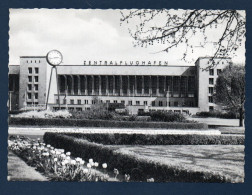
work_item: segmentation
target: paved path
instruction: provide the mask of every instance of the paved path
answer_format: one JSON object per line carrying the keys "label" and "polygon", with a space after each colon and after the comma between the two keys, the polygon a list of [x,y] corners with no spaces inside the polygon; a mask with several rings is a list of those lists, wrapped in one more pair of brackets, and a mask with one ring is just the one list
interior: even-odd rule
{"label": "paved path", "polygon": [[34,169],[34,168],[29,166],[22,160],[12,152],[10,151],[9,150],[8,159],[8,181],[47,181],[49,180]]}
{"label": "paved path", "polygon": [[201,130],[203,129],[195,130],[191,130],[167,129],[168,130],[161,129],[163,130],[157,129],[128,129],[122,128],[124,129],[114,128],[88,128],[68,127],[40,127],[9,127],[9,134],[30,135],[34,134],[42,136],[46,132],[61,132],[92,133],[112,133],[139,134],[190,134],[211,135],[219,135],[222,133],[218,130],[214,129],[208,130],[209,129]]}

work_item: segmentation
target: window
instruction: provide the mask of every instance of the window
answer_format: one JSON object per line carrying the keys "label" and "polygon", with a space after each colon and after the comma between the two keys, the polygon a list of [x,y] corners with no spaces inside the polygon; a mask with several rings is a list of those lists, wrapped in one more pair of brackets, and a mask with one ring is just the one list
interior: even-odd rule
{"label": "window", "polygon": [[132,101],[130,101],[129,100],[128,105],[132,105]]}
{"label": "window", "polygon": [[214,75],[214,69],[209,69],[209,75]]}
{"label": "window", "polygon": [[28,99],[31,99],[31,95],[33,94],[29,93],[26,95],[28,95]]}
{"label": "window", "polygon": [[88,100],[83,101],[86,103],[84,104],[88,104]]}
{"label": "window", "polygon": [[121,100],[121,103],[125,105],[125,101],[123,100]]}
{"label": "window", "polygon": [[209,78],[209,84],[214,84],[214,79],[213,78]]}
{"label": "window", "polygon": [[56,99],[56,104],[59,104],[59,99]]}
{"label": "window", "polygon": [[106,103],[110,103],[110,100],[106,100]]}
{"label": "window", "polygon": [[188,93],[188,97],[192,98],[193,96],[194,98],[194,94],[192,93]]}
{"label": "window", "polygon": [[80,104],[81,106],[81,100],[77,100],[79,106]]}
{"label": "window", "polygon": [[146,101],[144,101],[144,105],[148,105],[148,102]]}
{"label": "window", "polygon": [[29,91],[32,90],[32,85],[30,84],[28,84],[28,89]]}
{"label": "window", "polygon": [[214,88],[213,87],[209,87],[209,94],[213,94],[214,90]]}
{"label": "window", "polygon": [[159,101],[159,106],[163,106],[163,102],[161,101]]}
{"label": "window", "polygon": [[178,107],[178,102],[174,102],[174,107]]}
{"label": "window", "polygon": [[222,70],[221,69],[217,69],[217,75],[221,74]]}
{"label": "window", "polygon": [[38,91],[38,84],[36,84],[34,85],[35,91]]}
{"label": "window", "polygon": [[82,111],[82,108],[76,108],[76,111]]}
{"label": "window", "polygon": [[213,97],[211,96],[209,96],[209,102],[212,103],[213,103]]}
{"label": "window", "polygon": [[114,103],[117,103],[117,100],[114,100]]}
{"label": "window", "polygon": [[92,104],[95,104],[95,100],[92,100]]}
{"label": "window", "polygon": [[28,69],[29,74],[32,74],[32,68],[30,66]]}
{"label": "window", "polygon": [[140,105],[140,101],[136,101],[136,105]]}
{"label": "window", "polygon": [[152,106],[155,106],[155,101],[152,101]]}
{"label": "window", "polygon": [[190,101],[189,104],[190,107],[193,107],[194,106],[194,102]]}
{"label": "window", "polygon": [[70,104],[74,104],[74,100],[72,98],[70,101]]}
{"label": "window", "polygon": [[35,74],[38,74],[39,72],[39,68],[35,68]]}
{"label": "window", "polygon": [[38,76],[35,76],[35,82],[38,82]]}
{"label": "window", "polygon": [[211,111],[209,112],[214,111],[214,107],[213,106],[209,106],[209,111]]}
{"label": "window", "polygon": [[70,107],[68,108],[70,111],[74,111],[74,107]]}
{"label": "window", "polygon": [[28,76],[28,82],[32,82],[32,76]]}
{"label": "window", "polygon": [[35,99],[38,99],[38,93],[35,93]]}
{"label": "window", "polygon": [[63,99],[63,104],[66,104],[66,99]]}

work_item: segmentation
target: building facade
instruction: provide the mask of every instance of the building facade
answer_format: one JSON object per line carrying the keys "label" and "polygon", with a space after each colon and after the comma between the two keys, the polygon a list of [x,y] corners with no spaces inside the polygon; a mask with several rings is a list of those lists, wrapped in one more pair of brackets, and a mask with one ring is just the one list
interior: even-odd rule
{"label": "building facade", "polygon": [[[130,114],[136,114],[141,111],[160,110],[170,110],[175,112],[196,114],[196,112],[209,111],[216,109],[217,107],[213,102],[214,85],[219,74],[223,68],[231,63],[231,58],[215,58],[215,67],[209,69],[210,57],[198,58],[194,66],[151,65],[61,65],[57,67],[58,75],[57,79],[59,88],[59,98],[58,100],[57,89],[52,92],[53,97],[48,105],[50,109],[88,110],[94,104],[96,104],[98,99],[100,103],[123,103]],[[15,89],[9,90],[12,95],[9,102],[11,102],[10,110],[33,108],[44,108],[46,102],[49,79],[50,66],[46,63],[46,58],[42,56],[32,57],[24,56],[20,58],[20,66],[10,66],[9,72],[10,86],[15,80]],[[51,85],[57,86],[55,81]],[[15,94],[16,100],[12,99],[14,95]]]}

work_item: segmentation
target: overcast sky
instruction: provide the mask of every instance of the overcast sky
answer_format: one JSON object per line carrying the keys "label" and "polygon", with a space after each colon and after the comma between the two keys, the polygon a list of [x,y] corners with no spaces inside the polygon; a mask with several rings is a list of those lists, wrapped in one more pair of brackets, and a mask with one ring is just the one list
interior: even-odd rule
{"label": "overcast sky", "polygon": [[[172,65],[194,65],[194,61],[199,57],[212,55],[213,49],[211,46],[203,48],[196,48],[194,53],[190,55],[192,62],[188,63],[180,60],[183,54],[183,44],[168,53],[154,53],[163,49],[165,45],[157,44],[149,48],[133,47],[133,41],[128,32],[128,26],[124,24],[120,27],[120,19],[121,15],[119,10],[85,10],[63,9],[10,9],[10,15],[9,64],[14,65],[19,65],[19,56],[45,56],[47,52],[53,49],[59,50],[63,55],[63,64],[83,64],[83,61],[107,60],[120,61],[142,60],[149,61],[167,61]],[[238,50],[237,57],[232,58],[234,62],[241,63],[245,63],[245,49],[243,47]],[[208,35],[210,37],[216,36],[216,31]]]}

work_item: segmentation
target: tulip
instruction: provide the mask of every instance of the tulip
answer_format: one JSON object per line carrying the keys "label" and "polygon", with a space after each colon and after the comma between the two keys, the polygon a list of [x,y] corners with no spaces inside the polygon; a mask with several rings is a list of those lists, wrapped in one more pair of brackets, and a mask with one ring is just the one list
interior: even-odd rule
{"label": "tulip", "polygon": [[49,144],[45,147],[49,147],[48,148],[52,146]]}
{"label": "tulip", "polygon": [[102,166],[105,170],[107,167],[107,163],[103,163]]}
{"label": "tulip", "polygon": [[67,152],[66,155],[69,156],[71,155],[71,152]]}
{"label": "tulip", "polygon": [[98,167],[99,165],[98,161],[97,163],[96,161],[94,164],[95,167]]}
{"label": "tulip", "polygon": [[93,161],[93,159],[89,159],[89,163],[92,163]]}
{"label": "tulip", "polygon": [[65,154],[61,154],[61,158],[65,158],[67,156]]}
{"label": "tulip", "polygon": [[76,161],[74,160],[72,160],[71,159],[70,164],[75,165],[76,163]]}
{"label": "tulip", "polygon": [[88,173],[88,169],[83,169],[83,171],[84,173]]}
{"label": "tulip", "polygon": [[87,166],[87,168],[91,168],[92,167],[90,163],[88,163]]}
{"label": "tulip", "polygon": [[81,163],[79,164],[84,165],[85,160],[84,162],[83,160],[79,162]]}
{"label": "tulip", "polygon": [[82,160],[82,159],[78,157],[75,159],[77,162],[81,162]]}
{"label": "tulip", "polygon": [[66,160],[70,160],[70,157],[68,156],[67,155]]}

